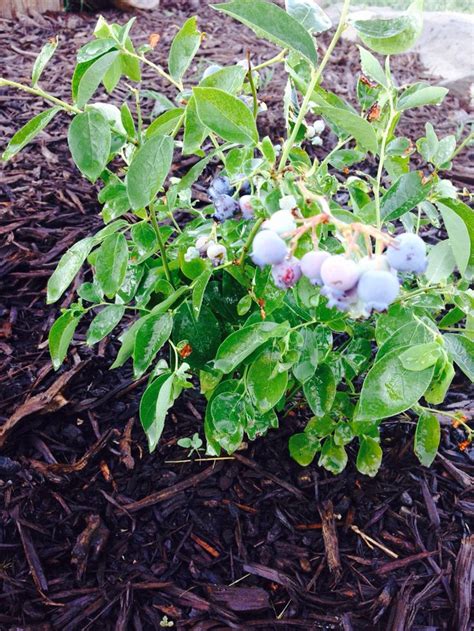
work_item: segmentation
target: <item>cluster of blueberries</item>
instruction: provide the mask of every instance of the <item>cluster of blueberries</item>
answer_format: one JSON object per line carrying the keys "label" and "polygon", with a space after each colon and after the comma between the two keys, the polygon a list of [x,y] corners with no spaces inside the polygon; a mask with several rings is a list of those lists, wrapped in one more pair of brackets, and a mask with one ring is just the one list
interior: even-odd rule
{"label": "cluster of blueberries", "polygon": [[240,186],[239,191],[240,197],[238,200],[233,197],[235,190],[232,186],[228,177],[220,175],[213,179],[208,189],[208,195],[214,206],[215,210],[213,217],[216,221],[222,222],[235,216],[241,212],[244,219],[249,219],[253,218],[254,214],[251,203],[251,199],[250,195],[251,189],[249,181],[242,176],[239,181]]}
{"label": "cluster of blueberries", "polygon": [[[355,317],[366,316],[373,311],[384,311],[399,296],[400,286],[398,273],[423,273],[427,267],[426,244],[417,234],[405,233],[400,235],[390,243],[384,255],[367,256],[357,261],[344,255],[332,255],[328,252],[318,249],[308,252],[300,259],[291,255],[283,236],[288,235],[296,228],[296,223],[290,208],[284,207],[263,224],[253,242],[252,260],[257,266],[272,265],[271,273],[276,286],[282,289],[292,288],[303,275],[313,284],[322,286],[321,293],[328,298],[328,307],[334,307],[342,311],[349,312]],[[282,198],[284,205],[287,200]]]}

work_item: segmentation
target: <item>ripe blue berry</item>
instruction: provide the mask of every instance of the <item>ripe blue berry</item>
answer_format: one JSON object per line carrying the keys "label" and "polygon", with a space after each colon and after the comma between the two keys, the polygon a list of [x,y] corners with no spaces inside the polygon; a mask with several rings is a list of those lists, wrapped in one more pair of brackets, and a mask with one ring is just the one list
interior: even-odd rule
{"label": "ripe blue berry", "polygon": [[282,262],[285,258],[287,254],[287,246],[281,237],[274,232],[269,230],[261,230],[255,237],[253,241],[253,250],[251,256],[254,263],[262,268],[265,264],[276,265]]}
{"label": "ripe blue berry", "polygon": [[412,233],[404,233],[395,238],[395,243],[388,246],[386,254],[388,260],[391,266],[395,269],[402,272],[406,272],[423,273],[426,269],[427,265],[426,250],[426,245],[422,239],[417,235]]}
{"label": "ripe blue berry", "polygon": [[357,289],[358,297],[364,305],[367,311],[375,310],[380,311],[386,310],[391,303],[397,298],[400,289],[397,277],[389,271],[377,270],[373,270],[365,272],[360,278]]}
{"label": "ripe blue berry", "polygon": [[232,195],[234,191],[230,183],[229,179],[225,176],[218,176],[213,179],[208,189],[208,194],[211,200],[213,200],[219,196],[224,195]]}
{"label": "ripe blue berry", "polygon": [[247,195],[251,193],[251,186],[249,181],[245,176],[244,174],[239,174],[237,177],[238,179],[236,183],[238,186],[240,183],[239,193],[242,195]]}
{"label": "ripe blue berry", "polygon": [[222,194],[223,195],[216,196],[213,201],[214,201],[215,212],[213,216],[215,220],[222,222],[233,217],[240,209],[238,202],[228,195]]}
{"label": "ripe blue berry", "polygon": [[277,287],[281,289],[287,289],[293,287],[300,278],[301,276],[300,261],[294,257],[290,259],[286,259],[282,262],[273,266],[271,271],[274,282]]}
{"label": "ripe blue berry", "polygon": [[359,270],[357,264],[353,261],[341,255],[329,256],[322,264],[320,270],[321,278],[324,284],[331,289],[343,292],[348,290],[355,286],[359,277]]}
{"label": "ripe blue berry", "polygon": [[314,286],[322,284],[322,281],[320,273],[322,264],[330,255],[329,253],[321,250],[315,250],[307,253],[302,257],[300,263],[302,274],[308,278]]}

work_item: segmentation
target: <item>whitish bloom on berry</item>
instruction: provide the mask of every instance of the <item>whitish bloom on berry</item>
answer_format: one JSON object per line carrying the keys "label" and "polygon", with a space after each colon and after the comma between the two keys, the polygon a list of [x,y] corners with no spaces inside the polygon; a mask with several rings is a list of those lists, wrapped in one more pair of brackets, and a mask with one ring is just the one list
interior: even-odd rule
{"label": "whitish bloom on berry", "polygon": [[253,250],[251,256],[252,259],[255,264],[261,267],[267,264],[274,265],[281,263],[287,255],[288,250],[285,241],[277,234],[270,230],[261,230],[255,237],[253,241]]}
{"label": "whitish bloom on berry", "polygon": [[239,203],[229,195],[223,194],[214,198],[214,204],[215,212],[213,216],[216,221],[222,222],[233,217],[239,210]]}
{"label": "whitish bloom on berry", "polygon": [[207,255],[210,260],[214,266],[219,265],[226,261],[227,251],[224,245],[217,244],[213,244],[208,247],[207,251]]}
{"label": "whitish bloom on berry", "polygon": [[322,284],[321,273],[320,275],[322,263],[331,255],[329,253],[321,250],[314,250],[305,254],[301,259],[300,263],[302,274],[310,280],[312,284]]}
{"label": "whitish bloom on berry", "polygon": [[190,246],[187,250],[184,256],[184,261],[189,262],[195,259],[200,257],[200,252],[196,247]]}
{"label": "whitish bloom on berry", "polygon": [[391,267],[387,257],[384,255],[376,255],[372,256],[364,256],[358,263],[360,275],[368,271],[392,271],[396,273]]}
{"label": "whitish bloom on berry", "polygon": [[288,234],[292,232],[296,229],[296,222],[290,210],[282,209],[283,210],[276,211],[269,219],[265,221],[262,227],[265,229],[271,230],[279,235]]}
{"label": "whitish bloom on berry", "polygon": [[393,268],[401,272],[406,272],[423,273],[426,269],[427,265],[426,248],[426,244],[418,235],[411,233],[404,233],[395,238],[395,243],[388,246],[386,253],[387,258]]}
{"label": "whitish bloom on berry", "polygon": [[322,147],[323,145],[323,140],[318,136],[316,136],[311,140],[311,144],[316,147]]}
{"label": "whitish bloom on berry", "polygon": [[195,244],[196,249],[198,250],[200,255],[205,255],[209,246],[214,244],[216,242],[211,239],[209,235],[205,235],[207,236],[202,236],[198,238]]}
{"label": "whitish bloom on berry", "polygon": [[301,276],[300,261],[294,257],[290,259],[286,259],[282,262],[273,266],[271,271],[274,282],[277,287],[281,289],[287,289],[293,287],[300,278]]}
{"label": "whitish bloom on berry", "polygon": [[349,259],[342,255],[336,255],[328,257],[322,264],[320,272],[323,283],[331,289],[343,292],[348,290],[355,286],[359,277],[359,270],[357,265],[353,260]]}
{"label": "whitish bloom on berry", "polygon": [[326,126],[325,125],[324,120],[320,119],[313,122],[312,127],[314,128],[315,134],[320,134],[324,131]]}
{"label": "whitish bloom on berry", "polygon": [[388,271],[378,270],[374,270],[364,273],[361,277],[357,287],[357,291],[359,298],[369,313],[371,310],[382,311],[386,310],[391,303],[396,299],[399,294],[400,288],[398,278]]}
{"label": "whitish bloom on berry", "polygon": [[357,287],[354,287],[349,290],[344,292],[332,289],[329,287],[323,286],[320,293],[328,298],[327,308],[335,308],[343,312],[351,310],[358,301]]}
{"label": "whitish bloom on berry", "polygon": [[254,218],[254,210],[252,204],[252,199],[250,195],[243,195],[239,200],[239,204],[242,215],[244,219],[248,220]]}
{"label": "whitish bloom on berry", "polygon": [[292,195],[286,195],[281,197],[280,202],[280,208],[283,210],[291,210],[297,207],[297,203],[295,197]]}

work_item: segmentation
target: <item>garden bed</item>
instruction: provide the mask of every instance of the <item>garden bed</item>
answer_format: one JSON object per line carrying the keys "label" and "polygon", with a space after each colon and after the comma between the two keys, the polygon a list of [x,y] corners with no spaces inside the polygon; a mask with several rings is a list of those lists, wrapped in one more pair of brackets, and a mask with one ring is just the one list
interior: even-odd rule
{"label": "garden bed", "polygon": [[[196,391],[188,391],[169,415],[163,439],[156,452],[150,456],[137,417],[138,400],[145,383],[133,382],[129,367],[109,373],[113,350],[101,343],[98,354],[76,343],[63,370],[53,373],[45,341],[57,309],[45,305],[45,284],[63,251],[101,225],[93,186],[82,181],[68,154],[64,120],[58,117],[43,135],[2,172],[0,188],[0,279],[0,357],[1,421],[17,422],[7,434],[0,461],[1,520],[0,525],[0,629],[157,629],[165,615],[182,629],[327,629],[356,630],[461,629],[471,592],[469,560],[473,555],[467,525],[474,512],[472,497],[472,453],[457,448],[464,435],[445,421],[440,454],[431,469],[422,469],[412,452],[414,422],[408,415],[383,424],[384,463],[374,480],[358,474],[352,464],[337,478],[313,465],[303,470],[288,457],[288,436],[300,429],[307,417],[306,409],[296,409],[280,419],[280,429],[228,459],[191,461],[176,440],[201,430],[203,403]],[[26,80],[34,57],[47,38],[59,34],[61,42],[59,61],[44,73],[50,91],[68,98],[62,79],[72,73],[75,50],[91,35],[95,16],[59,15],[13,22],[0,20],[0,39],[4,61],[11,78]],[[260,61],[275,50],[206,7],[199,9],[200,27],[210,35],[194,65],[202,71],[208,57],[221,64],[240,59],[250,50]],[[409,112],[401,126],[405,135],[419,137],[427,115],[441,135],[454,132],[465,116],[465,104],[449,96],[441,107]],[[359,66],[356,46],[342,41],[326,73],[326,84],[348,99],[353,94]],[[165,1],[156,16],[140,15],[136,28],[144,42],[152,31],[162,36],[155,55],[166,49],[188,11]],[[7,137],[42,107],[28,96],[1,91],[0,128]],[[283,78],[276,74],[261,95],[269,107],[262,130],[276,140],[283,132],[281,122],[273,113],[283,94]],[[466,380],[458,375],[446,406],[471,412],[473,395]],[[424,77],[416,55],[405,55],[393,61],[398,81]],[[474,181],[468,150],[457,159],[453,180],[460,188]],[[184,173],[195,160],[189,157],[179,164],[175,174]],[[112,20],[123,21],[119,13],[109,13]],[[152,88],[167,92],[153,79]]]}

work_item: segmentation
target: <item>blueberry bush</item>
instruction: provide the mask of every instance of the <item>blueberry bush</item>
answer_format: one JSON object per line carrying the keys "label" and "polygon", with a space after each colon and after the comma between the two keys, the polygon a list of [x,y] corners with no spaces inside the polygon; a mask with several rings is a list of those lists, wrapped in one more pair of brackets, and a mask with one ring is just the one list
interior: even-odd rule
{"label": "blueberry bush", "polygon": [[[295,407],[308,407],[313,414],[302,431],[289,438],[289,454],[303,466],[314,461],[336,475],[347,465],[347,447],[353,440],[358,450],[356,465],[361,474],[375,475],[381,463],[380,431],[383,421],[403,414],[416,423],[414,451],[424,466],[432,464],[440,441],[439,413],[452,418],[470,441],[473,434],[461,412],[440,410],[458,368],[472,381],[474,370],[474,295],[468,284],[474,273],[474,218],[467,191],[459,191],[443,176],[458,153],[472,141],[472,133],[439,137],[428,121],[425,137],[415,140],[397,133],[399,120],[408,109],[441,104],[448,90],[422,82],[398,86],[390,68],[390,56],[410,49],[422,29],[422,3],[417,0],[402,17],[352,22],[360,37],[360,73],[353,105],[324,87],[324,71],[350,17],[348,0],[323,56],[318,53],[317,36],[333,26],[324,12],[310,0],[286,0],[286,10],[266,0],[233,0],[213,7],[279,47],[277,55],[257,64],[249,58],[224,68],[211,62],[199,78],[192,63],[203,38],[195,17],[188,18],[171,43],[166,70],[152,61],[156,37],[138,48],[131,35],[134,19],[121,26],[99,18],[92,40],[78,50],[70,103],[42,90],[40,75],[55,53],[57,39],[45,44],[34,64],[30,85],[0,78],[0,86],[10,86],[40,97],[50,105],[15,134],[2,155],[9,161],[57,116],[69,117],[68,145],[79,172],[101,188],[98,196],[104,228],[76,243],[64,254],[47,284],[48,304],[59,301],[83,266],[86,281],[77,287],[77,300],[62,310],[48,334],[53,368],[60,369],[79,323],[87,324],[86,345],[93,346],[115,331],[121,344],[112,369],[132,361],[134,378],[148,380],[140,405],[140,420],[152,451],[160,440],[168,411],[184,389],[198,387],[207,401],[204,424],[207,455],[229,454],[278,426]],[[287,131],[281,145],[259,134],[259,115],[266,108],[259,98],[262,71],[279,63],[288,75],[282,105]],[[173,100],[141,86],[141,71],[146,64],[174,89]],[[129,92],[122,105],[93,99],[100,85],[111,95],[121,80]],[[140,105],[145,94],[156,99],[155,117],[146,126]],[[183,156],[195,156],[194,164],[181,178],[171,175]],[[338,139],[321,161],[313,156],[324,136]],[[444,239],[434,244],[422,239],[431,226],[445,227]],[[207,182],[207,203],[192,196],[197,182]],[[200,452],[201,438],[181,438],[181,446]]]}

